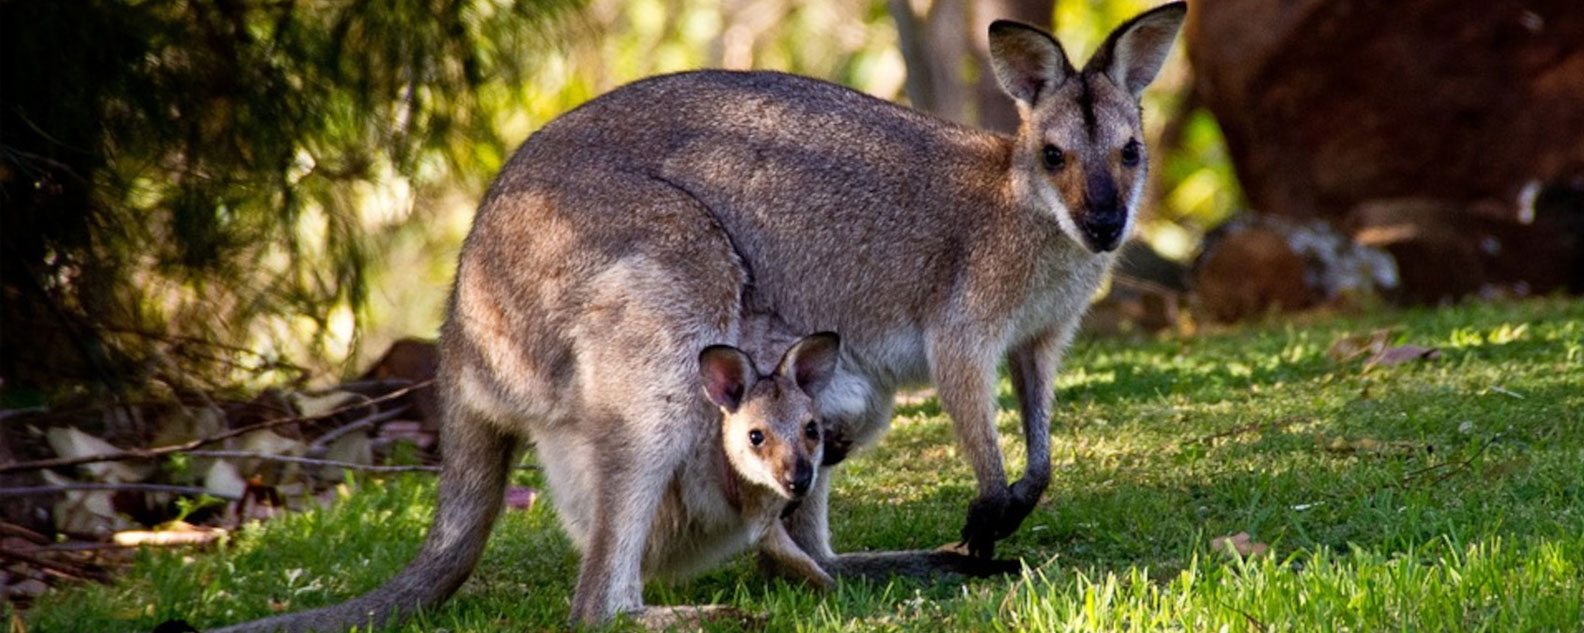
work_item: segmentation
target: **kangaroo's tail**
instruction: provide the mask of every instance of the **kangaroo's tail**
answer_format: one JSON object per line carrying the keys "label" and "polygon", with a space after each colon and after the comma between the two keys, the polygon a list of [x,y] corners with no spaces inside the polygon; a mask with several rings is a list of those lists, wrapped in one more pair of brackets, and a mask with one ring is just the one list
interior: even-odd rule
{"label": "kangaroo's tail", "polygon": [[453,415],[441,429],[442,468],[436,516],[418,555],[399,574],[374,591],[342,603],[316,609],[266,618],[219,629],[213,633],[338,633],[355,626],[371,629],[404,620],[417,610],[432,607],[449,598],[473,571],[502,505],[507,474],[518,442],[487,422],[464,415]]}

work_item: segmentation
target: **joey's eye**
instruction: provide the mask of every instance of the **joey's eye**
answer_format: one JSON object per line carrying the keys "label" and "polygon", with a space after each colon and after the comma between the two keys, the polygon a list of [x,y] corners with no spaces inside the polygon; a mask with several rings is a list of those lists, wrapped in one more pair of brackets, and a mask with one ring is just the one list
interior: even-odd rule
{"label": "joey's eye", "polygon": [[1060,149],[1053,145],[1048,144],[1043,147],[1042,156],[1045,168],[1050,171],[1055,171],[1061,169],[1065,163],[1065,155]]}
{"label": "joey's eye", "polygon": [[1141,157],[1141,147],[1137,140],[1131,140],[1123,146],[1121,153],[1121,161],[1124,166],[1131,167],[1135,167],[1140,163]]}
{"label": "joey's eye", "polygon": [[758,446],[762,445],[765,439],[764,435],[759,429],[754,429],[749,432],[749,440],[753,446]]}
{"label": "joey's eye", "polygon": [[813,440],[819,440],[820,432],[819,426],[816,421],[810,420],[805,427],[805,434],[808,439]]}

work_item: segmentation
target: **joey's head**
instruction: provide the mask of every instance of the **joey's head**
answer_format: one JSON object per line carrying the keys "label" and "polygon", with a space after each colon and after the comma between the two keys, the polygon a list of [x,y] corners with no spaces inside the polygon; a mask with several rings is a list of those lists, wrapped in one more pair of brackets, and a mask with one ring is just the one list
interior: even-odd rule
{"label": "joey's head", "polygon": [[1012,166],[1019,196],[1053,214],[1064,233],[1096,254],[1117,249],[1133,228],[1146,177],[1147,162],[1139,97],[1163,64],[1186,14],[1184,2],[1173,2],[1141,14],[1115,29],[1080,72],[1071,65],[1059,43],[1045,31],[1020,23],[1002,20],[994,22],[989,29],[991,64],[1000,85],[1016,102],[1022,119]]}
{"label": "joey's head", "polygon": [[769,489],[788,499],[800,498],[812,488],[823,450],[822,425],[816,414],[814,399],[829,384],[836,369],[840,339],[833,333],[818,333],[800,339],[787,350],[771,375],[760,375],[748,355],[733,346],[715,345],[702,350],[699,357],[700,377],[706,396],[723,410],[723,445],[731,466],[746,482]]}

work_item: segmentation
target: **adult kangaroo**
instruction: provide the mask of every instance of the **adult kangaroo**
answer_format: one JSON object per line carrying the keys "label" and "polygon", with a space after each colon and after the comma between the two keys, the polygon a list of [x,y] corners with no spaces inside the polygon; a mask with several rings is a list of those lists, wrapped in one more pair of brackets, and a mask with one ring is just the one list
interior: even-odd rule
{"label": "adult kangaroo", "polygon": [[[828,469],[850,447],[872,443],[888,425],[894,393],[902,385],[933,383],[979,485],[961,533],[971,555],[989,558],[997,540],[1012,534],[1037,503],[1050,480],[1049,417],[1057,364],[1120,245],[1134,225],[1147,167],[1138,97],[1160,69],[1187,10],[1179,1],[1153,9],[1118,27],[1080,72],[1050,35],[1033,27],[999,20],[990,27],[992,66],[1002,87],[1017,103],[1023,123],[1011,137],[963,127],[829,83],[773,72],[689,72],[641,80],[590,101],[545,126],[522,145],[491,186],[464,246],[440,344],[439,392],[444,402],[443,469],[436,519],[416,559],[385,586],[348,603],[245,625],[238,630],[336,630],[437,604],[453,593],[475,566],[500,505],[507,469],[520,441],[532,439],[558,509],[573,495],[594,499],[591,511],[560,516],[583,553],[570,618],[597,625],[625,612],[643,617],[641,561],[662,496],[706,433],[719,431],[720,410],[697,387],[699,350],[742,337],[744,315],[771,315],[789,332],[837,331],[842,339],[839,368],[817,397]],[[864,573],[930,562],[929,555],[836,556],[828,543],[828,471],[785,524],[795,542],[828,572]],[[1023,477],[1008,485],[994,427],[996,365],[1007,359],[1022,415],[1029,456]]]}

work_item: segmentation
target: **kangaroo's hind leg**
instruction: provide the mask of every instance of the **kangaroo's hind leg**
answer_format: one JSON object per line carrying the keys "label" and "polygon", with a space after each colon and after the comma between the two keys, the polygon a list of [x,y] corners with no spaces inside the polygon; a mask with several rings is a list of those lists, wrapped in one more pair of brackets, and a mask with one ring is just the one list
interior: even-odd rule
{"label": "kangaroo's hind leg", "polygon": [[572,604],[572,621],[594,626],[602,625],[621,613],[636,614],[642,613],[642,563],[651,526],[663,493],[680,464],[680,451],[662,450],[664,439],[659,446],[635,421],[609,420],[612,431],[595,440],[600,444],[593,479],[595,484],[593,521],[588,533]]}

